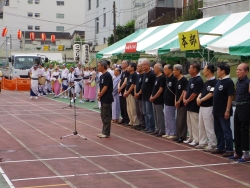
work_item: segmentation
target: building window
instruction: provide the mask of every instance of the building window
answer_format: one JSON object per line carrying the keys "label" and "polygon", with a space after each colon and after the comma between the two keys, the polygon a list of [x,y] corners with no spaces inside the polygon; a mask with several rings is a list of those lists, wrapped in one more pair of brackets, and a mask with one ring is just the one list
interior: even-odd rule
{"label": "building window", "polygon": [[56,26],[56,31],[64,31],[64,27],[62,26]]}
{"label": "building window", "polygon": [[28,30],[33,30],[33,26],[29,25],[28,26]]}
{"label": "building window", "polygon": [[91,0],[88,0],[88,10],[91,10]]}
{"label": "building window", "polygon": [[60,6],[64,6],[64,1],[57,1],[57,5]]}
{"label": "building window", "polygon": [[40,30],[40,26],[35,26],[35,30]]}
{"label": "building window", "polygon": [[96,18],[96,33],[99,33],[99,18]]}
{"label": "building window", "polygon": [[35,17],[40,17],[40,13],[35,13]]}
{"label": "building window", "polygon": [[96,0],[96,7],[99,7],[99,0]]}
{"label": "building window", "polygon": [[104,13],[103,16],[103,27],[107,26],[106,25],[106,13]]}
{"label": "building window", "polygon": [[35,0],[35,4],[40,4],[40,0]]}
{"label": "building window", "polygon": [[9,0],[6,0],[5,6],[9,6]]}
{"label": "building window", "polygon": [[57,13],[56,16],[56,18],[64,18],[64,14]]}
{"label": "building window", "polygon": [[106,38],[103,38],[103,42],[105,45],[106,41]]}
{"label": "building window", "polygon": [[28,12],[28,17],[33,17],[33,13],[32,12]]}
{"label": "building window", "polygon": [[33,4],[33,0],[28,0],[28,4]]}

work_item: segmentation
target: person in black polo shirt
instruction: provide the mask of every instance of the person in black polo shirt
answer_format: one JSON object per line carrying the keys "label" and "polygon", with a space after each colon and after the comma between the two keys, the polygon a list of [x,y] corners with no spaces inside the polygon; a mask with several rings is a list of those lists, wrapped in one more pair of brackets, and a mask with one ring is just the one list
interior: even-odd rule
{"label": "person in black polo shirt", "polygon": [[183,97],[184,91],[187,86],[188,82],[187,78],[182,75],[182,71],[183,69],[182,65],[179,64],[175,64],[173,70],[173,74],[177,79],[175,95],[175,106],[177,110],[176,123],[176,139],[172,139],[175,141],[177,141],[177,143],[182,143],[185,139],[186,141],[187,131],[187,110],[183,103]]}
{"label": "person in black polo shirt", "polygon": [[123,96],[127,82],[127,78],[128,78],[130,74],[129,73],[127,70],[128,64],[129,66],[129,62],[128,60],[124,60],[122,63],[122,70],[121,79],[118,85],[118,92],[120,95],[120,105],[122,120],[117,123],[120,124],[129,124],[130,121],[128,116],[127,109],[126,97]]}
{"label": "person in black polo shirt", "polygon": [[142,83],[142,89],[141,87],[142,92],[143,110],[143,112],[145,120],[146,128],[142,131],[144,131],[147,133],[153,133],[155,130],[155,122],[153,113],[153,109],[152,104],[149,100],[150,96],[151,96],[155,81],[156,76],[150,68],[150,63],[148,60],[144,60],[142,64],[142,68],[144,72],[144,75]]}
{"label": "person in black polo shirt", "polygon": [[130,63],[127,70],[130,74],[127,80],[126,89],[125,87],[124,97],[126,97],[127,106],[127,110],[130,121],[128,125],[127,123],[127,126],[137,126],[139,125],[139,121],[136,112],[136,108],[134,94],[134,90],[137,76],[136,69],[137,65],[134,63]]}
{"label": "person in black polo shirt", "polygon": [[160,137],[163,135],[165,135],[165,131],[164,112],[163,114],[164,106],[164,97],[163,99],[165,85],[166,83],[166,78],[162,72],[163,72],[163,68],[161,64],[159,63],[158,63],[154,65],[154,72],[156,76],[155,83],[153,89],[152,94],[149,100],[149,101],[153,103],[153,110],[155,122],[157,130],[153,133],[156,137]]}
{"label": "person in black polo shirt", "polygon": [[213,101],[214,128],[217,140],[217,148],[211,151],[212,154],[223,154],[224,157],[228,157],[233,156],[233,143],[232,132],[230,126],[230,117],[232,114],[232,101],[234,93],[234,84],[233,82],[230,78],[230,66],[225,63],[219,63],[218,66],[217,71],[217,75],[219,79],[215,85]]}
{"label": "person in black polo shirt", "polygon": [[230,157],[230,159],[238,160],[238,162],[245,162],[250,161],[249,150],[249,137],[250,115],[250,85],[250,81],[247,75],[249,72],[249,66],[245,63],[241,63],[237,68],[236,75],[237,73],[238,81],[236,85],[236,109],[234,115],[234,136],[235,148],[235,152],[234,156]]}
{"label": "person in black polo shirt", "polygon": [[144,71],[142,69],[142,63],[138,63],[137,68],[137,73],[138,73],[136,82],[135,91],[134,98],[135,96],[136,102],[136,112],[140,125],[137,127],[134,128],[137,130],[141,130],[146,128],[145,122],[143,114],[142,101],[142,92],[141,90],[142,82],[144,75]]}
{"label": "person in black polo shirt", "polygon": [[213,108],[213,96],[214,88],[217,82],[214,75],[215,67],[210,64],[205,66],[203,70],[203,74],[206,78],[207,80],[203,87],[202,91],[197,98],[197,103],[200,107],[199,116],[199,145],[194,148],[199,149],[203,149],[207,152],[211,152],[212,149],[216,148],[216,138],[214,130],[214,120],[212,112]]}
{"label": "person in black polo shirt", "polygon": [[198,145],[199,135],[198,127],[199,111],[199,107],[196,102],[196,97],[200,94],[203,87],[203,81],[200,76],[200,66],[199,64],[195,62],[190,65],[189,72],[192,78],[191,77],[189,81],[186,89],[184,93],[183,100],[184,105],[187,107],[187,123],[189,135],[190,136],[188,140],[184,141],[184,143],[190,144],[188,145],[194,146]]}
{"label": "person in black polo shirt", "polygon": [[176,137],[176,126],[175,113],[176,109],[175,104],[175,91],[176,89],[177,79],[173,74],[173,66],[169,64],[164,66],[164,73],[166,76],[166,83],[164,93],[164,111],[165,117],[165,132],[166,134],[161,137],[165,137],[169,139],[175,139]]}
{"label": "person in black polo shirt", "polygon": [[111,121],[112,108],[113,96],[112,94],[113,90],[113,82],[111,74],[107,71],[107,62],[103,60],[98,63],[98,71],[102,72],[102,74],[100,77],[100,83],[99,81],[100,90],[98,93],[98,100],[101,101],[101,117],[103,124],[102,134],[98,134],[97,136],[101,138],[105,138],[110,137]]}

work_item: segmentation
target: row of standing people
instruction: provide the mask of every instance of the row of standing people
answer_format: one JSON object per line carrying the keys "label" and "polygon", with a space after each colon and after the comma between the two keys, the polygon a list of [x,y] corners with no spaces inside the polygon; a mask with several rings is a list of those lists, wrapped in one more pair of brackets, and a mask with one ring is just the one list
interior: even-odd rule
{"label": "row of standing people", "polygon": [[[250,123],[249,116],[249,112],[241,110],[238,113],[238,109],[246,109],[250,107],[249,82],[247,76],[249,69],[247,64],[240,64],[237,70],[238,81],[237,86],[241,84],[241,87],[236,87],[236,110],[234,118],[235,129],[235,139],[236,153],[234,153],[232,131],[230,127],[230,117],[233,113],[232,106],[232,102],[235,91],[234,84],[230,77],[230,67],[225,63],[220,63],[217,68],[218,81],[214,76],[215,68],[212,64],[205,66],[203,73],[207,80],[205,84],[200,76],[200,65],[197,63],[190,64],[189,73],[191,77],[188,81],[182,74],[182,66],[178,64],[174,65],[164,65],[158,63],[154,65],[153,71],[151,70],[149,61],[147,60],[140,64],[130,63],[126,60],[122,62],[122,71],[118,68],[114,69],[113,89],[112,94],[114,101],[112,104],[112,121],[126,126],[130,126],[137,130],[141,130],[149,134],[174,140],[179,143],[183,142],[198,149],[202,149],[213,154],[220,154],[231,159],[236,159],[242,162],[250,160],[249,153],[249,127]],[[103,137],[109,137],[110,131],[108,135],[103,134]],[[121,114],[122,120],[117,122]],[[187,139],[187,132],[189,136]]]}
{"label": "row of standing people", "polygon": [[[64,94],[60,97],[68,98],[69,95],[72,99],[78,95],[79,95],[79,102],[83,104],[83,97],[87,101],[94,101],[96,97],[96,84],[95,80],[96,76],[96,73],[92,67],[89,71],[87,67],[84,71],[81,63],[78,63],[77,67],[71,67],[68,71],[64,63],[61,72],[59,66],[56,66],[53,70],[53,64],[48,67],[43,68],[42,64],[37,65],[36,63],[30,70],[29,73],[31,77],[31,87],[30,94],[31,98],[35,97],[36,99],[41,96],[48,94],[55,94],[55,97],[58,97],[61,92]],[[47,81],[41,84],[37,81],[41,78]],[[70,86],[74,86],[74,88],[70,90],[67,88]],[[70,94],[68,93],[68,89],[70,92]]]}

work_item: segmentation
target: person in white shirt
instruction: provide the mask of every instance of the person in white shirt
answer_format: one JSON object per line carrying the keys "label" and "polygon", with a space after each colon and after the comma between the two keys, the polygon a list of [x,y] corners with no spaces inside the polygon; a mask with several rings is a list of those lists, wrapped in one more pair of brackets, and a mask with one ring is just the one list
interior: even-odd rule
{"label": "person in white shirt", "polygon": [[71,100],[71,102],[74,102],[73,98],[75,94],[75,88],[73,87],[71,86],[74,86],[74,78],[75,80],[74,73],[74,69],[76,69],[72,66],[71,68],[70,66],[70,70],[68,76],[68,81],[69,87],[72,87],[69,91],[69,96]]}
{"label": "person in white shirt", "polygon": [[34,96],[36,100],[37,98],[38,100],[38,79],[41,75],[41,73],[39,69],[38,70],[38,65],[36,64],[29,70],[29,74],[31,78],[31,82],[30,95],[30,99],[33,99]]}
{"label": "person in white shirt", "polygon": [[[43,84],[40,83],[40,80],[38,83],[38,96],[41,96],[46,95],[44,88],[45,88],[45,83]],[[44,77],[45,73],[45,68],[44,70],[43,65],[41,62],[38,66],[39,72],[40,70],[41,77]]]}
{"label": "person in white shirt", "polygon": [[80,61],[77,66],[77,68],[75,68],[74,73],[75,80],[74,78],[75,84],[75,95],[79,94],[79,101],[80,103],[84,103],[83,99],[82,101],[83,93],[83,82],[84,72],[83,72],[84,70],[82,68],[82,64]]}
{"label": "person in white shirt", "polygon": [[[68,77],[69,71],[66,66],[66,64],[63,64],[63,69],[61,74],[62,82],[62,92],[63,92],[68,89]],[[68,96],[68,92],[67,90],[64,94],[64,98],[67,98]]]}
{"label": "person in white shirt", "polygon": [[52,93],[52,90],[50,76],[50,72],[48,71],[48,67],[45,67],[44,76],[46,79],[44,90],[45,93],[48,94]]}
{"label": "person in white shirt", "polygon": [[89,67],[85,67],[84,76],[84,95],[83,97],[85,101],[89,101],[89,97],[88,94],[89,96],[90,82],[90,74]]}

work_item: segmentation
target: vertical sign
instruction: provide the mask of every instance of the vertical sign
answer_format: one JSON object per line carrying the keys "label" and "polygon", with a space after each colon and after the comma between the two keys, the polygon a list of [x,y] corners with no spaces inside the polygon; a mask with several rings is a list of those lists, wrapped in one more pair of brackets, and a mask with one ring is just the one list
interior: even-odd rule
{"label": "vertical sign", "polygon": [[82,54],[83,62],[87,62],[85,63],[89,62],[89,57],[90,59],[89,52],[89,45],[88,44],[84,44],[83,46],[82,44]]}
{"label": "vertical sign", "polygon": [[181,51],[196,50],[200,49],[200,44],[198,30],[193,30],[191,31],[178,33],[180,48]]}
{"label": "vertical sign", "polygon": [[73,54],[74,60],[80,60],[80,52],[81,48],[80,44],[74,44],[73,47]]}

